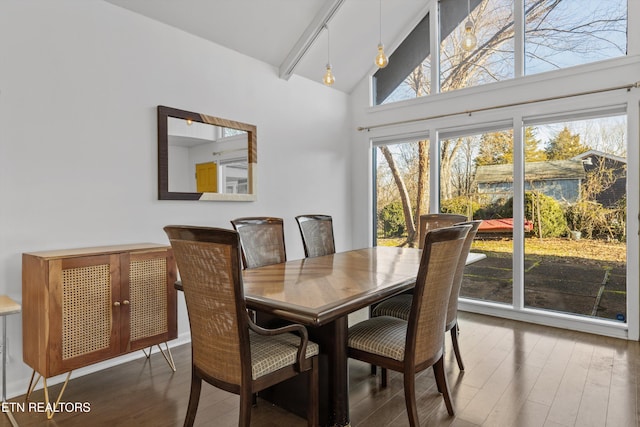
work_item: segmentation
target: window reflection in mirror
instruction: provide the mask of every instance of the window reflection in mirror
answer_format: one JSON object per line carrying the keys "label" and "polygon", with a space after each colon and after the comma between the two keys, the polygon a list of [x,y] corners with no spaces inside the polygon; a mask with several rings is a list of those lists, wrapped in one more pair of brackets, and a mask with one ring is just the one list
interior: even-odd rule
{"label": "window reflection in mirror", "polygon": [[229,200],[248,201],[255,200],[256,134],[255,126],[201,114],[159,106],[158,111],[159,195],[159,199],[188,200]]}
{"label": "window reflection in mirror", "polygon": [[247,132],[240,130],[221,127],[177,118],[168,117],[168,154],[169,192],[202,192],[237,194],[248,194],[248,169]]}

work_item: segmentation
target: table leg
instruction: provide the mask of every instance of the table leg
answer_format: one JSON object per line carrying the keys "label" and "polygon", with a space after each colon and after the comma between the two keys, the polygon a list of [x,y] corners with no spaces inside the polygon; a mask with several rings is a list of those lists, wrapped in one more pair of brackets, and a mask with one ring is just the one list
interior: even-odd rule
{"label": "table leg", "polygon": [[[327,378],[321,378],[320,394],[321,420],[322,425],[333,427],[339,427],[350,426],[349,411],[349,397],[347,345],[348,323],[348,318],[345,316],[325,325],[314,327],[308,327],[309,338],[320,346],[321,358],[321,375]],[[303,417],[306,417],[306,406],[298,407],[293,401],[306,394],[306,383],[302,383],[302,375],[261,392],[260,395],[270,401]],[[262,327],[274,327],[281,326],[281,320],[268,314],[257,312],[256,322]]]}
{"label": "table leg", "polygon": [[328,372],[329,422],[329,426],[350,426],[349,413],[349,398],[347,344],[348,322],[347,316],[345,316],[319,328],[322,332],[315,337],[321,347],[321,351],[327,355],[328,361]]}

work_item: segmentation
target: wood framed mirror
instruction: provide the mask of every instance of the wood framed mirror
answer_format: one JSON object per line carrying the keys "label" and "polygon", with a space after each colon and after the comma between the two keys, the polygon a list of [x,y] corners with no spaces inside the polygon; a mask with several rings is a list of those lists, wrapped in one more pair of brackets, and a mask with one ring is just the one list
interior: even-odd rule
{"label": "wood framed mirror", "polygon": [[256,190],[257,146],[256,126],[244,123],[164,106],[157,106],[158,126],[158,196],[160,200],[198,200],[253,201],[257,198]]}

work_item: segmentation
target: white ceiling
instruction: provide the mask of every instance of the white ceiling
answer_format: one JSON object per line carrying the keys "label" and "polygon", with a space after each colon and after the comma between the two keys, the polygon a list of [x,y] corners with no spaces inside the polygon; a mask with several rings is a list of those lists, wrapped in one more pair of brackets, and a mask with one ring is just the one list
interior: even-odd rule
{"label": "white ceiling", "polygon": [[[331,39],[331,62],[336,79],[334,88],[349,93],[362,78],[376,70],[373,61],[376,54],[379,37],[379,12],[380,4],[378,0],[345,0],[340,4],[339,0],[127,0],[104,0],[111,3],[180,29],[272,65],[280,69],[302,38],[317,27],[319,21],[330,5],[341,4],[328,23]],[[388,53],[404,38],[424,15],[430,0],[382,0],[382,40]],[[320,82],[327,62],[327,34],[323,30],[295,67],[293,73]]]}

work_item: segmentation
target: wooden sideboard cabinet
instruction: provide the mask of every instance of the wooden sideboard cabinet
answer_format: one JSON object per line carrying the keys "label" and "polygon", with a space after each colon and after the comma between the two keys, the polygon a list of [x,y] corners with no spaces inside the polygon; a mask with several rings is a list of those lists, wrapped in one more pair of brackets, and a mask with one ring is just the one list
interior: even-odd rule
{"label": "wooden sideboard cabinet", "polygon": [[176,268],[171,246],[145,243],[80,249],[24,253],[22,261],[23,361],[44,378],[45,384],[47,378],[133,351],[150,347],[177,338],[177,297],[174,285],[176,278]]}

